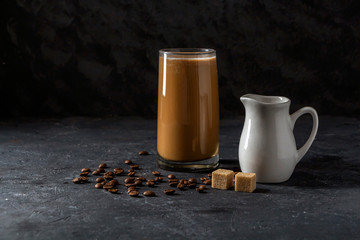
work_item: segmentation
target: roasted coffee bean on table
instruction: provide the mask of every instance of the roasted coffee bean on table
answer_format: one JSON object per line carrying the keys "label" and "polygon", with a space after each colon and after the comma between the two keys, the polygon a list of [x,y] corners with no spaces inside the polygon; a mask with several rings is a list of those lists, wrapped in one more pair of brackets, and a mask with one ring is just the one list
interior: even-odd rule
{"label": "roasted coffee bean on table", "polygon": [[162,174],[158,171],[154,171],[151,173],[155,176],[160,176]]}
{"label": "roasted coffee bean on table", "polygon": [[82,176],[84,177],[80,177],[82,183],[84,183],[88,182],[88,177]]}
{"label": "roasted coffee bean on table", "polygon": [[144,182],[145,180],[146,182],[146,178],[142,177],[137,177],[136,180],[139,180]]}
{"label": "roasted coffee bean on table", "polygon": [[163,177],[155,177],[155,181],[158,182],[162,182],[163,181]]}
{"label": "roasted coffee bean on table", "polygon": [[130,165],[130,168],[133,169],[138,169],[139,167],[139,165],[137,164],[134,164]]}
{"label": "roasted coffee bean on table", "polygon": [[92,175],[100,175],[101,172],[98,170],[94,170],[92,173]]}
{"label": "roasted coffee bean on table", "polygon": [[136,191],[137,190],[136,186],[130,186],[128,189],[128,193],[132,191]]}
{"label": "roasted coffee bean on table", "polygon": [[196,178],[191,178],[187,181],[191,184],[194,183],[198,183],[197,182]]}
{"label": "roasted coffee bean on table", "polygon": [[173,189],[166,189],[165,191],[164,189],[164,194],[169,195],[173,195],[175,192],[175,190]]}
{"label": "roasted coffee bean on table", "polygon": [[96,188],[98,189],[103,188],[103,184],[101,183],[96,183],[95,185],[95,189]]}
{"label": "roasted coffee bean on table", "polygon": [[124,179],[124,183],[134,183],[135,179],[134,177],[131,177]]}
{"label": "roasted coffee bean on table", "polygon": [[179,183],[178,185],[177,183],[177,188],[181,190],[182,190],[186,187],[185,186],[183,183]]}
{"label": "roasted coffee bean on table", "polygon": [[203,192],[206,188],[206,186],[204,185],[200,185],[200,186],[196,188],[196,191],[200,192],[199,193]]}
{"label": "roasted coffee bean on table", "polygon": [[143,182],[139,180],[137,180],[133,183],[137,186],[141,186]]}
{"label": "roasted coffee bean on table", "polygon": [[155,192],[148,190],[144,192],[143,195],[146,196],[155,196]]}
{"label": "roasted coffee bean on table", "polygon": [[108,171],[103,174],[106,175],[114,176],[114,173],[112,171]]}
{"label": "roasted coffee bean on table", "polygon": [[175,179],[176,178],[174,174],[169,174],[168,177],[168,179]]}
{"label": "roasted coffee bean on table", "polygon": [[118,180],[114,179],[115,180],[112,180],[108,183],[115,185],[119,185],[119,184]]}
{"label": "roasted coffee bean on table", "polygon": [[105,169],[103,168],[99,168],[95,171],[99,171],[100,173],[104,173],[105,171]]}
{"label": "roasted coffee bean on table", "polygon": [[125,187],[129,187],[134,186],[136,185],[133,183],[127,183],[126,182]]}
{"label": "roasted coffee bean on table", "polygon": [[179,181],[179,180],[175,178],[173,179],[169,179],[168,182],[171,182],[169,183],[174,182],[178,183]]}
{"label": "roasted coffee bean on table", "polygon": [[117,175],[121,175],[124,171],[123,169],[120,169],[113,172],[115,173],[113,174]]}
{"label": "roasted coffee bean on table", "polygon": [[81,172],[90,172],[91,171],[90,168],[83,168],[82,167]]}
{"label": "roasted coffee bean on table", "polygon": [[117,193],[118,191],[118,189],[112,188],[110,189],[106,189],[111,193]]}
{"label": "roasted coffee bean on table", "polygon": [[98,177],[97,179],[96,177],[96,182],[99,182],[97,183],[102,182],[106,180],[102,177]]}
{"label": "roasted coffee bean on table", "polygon": [[149,181],[149,179],[146,183],[146,185],[150,187],[154,187],[155,186],[155,182],[153,181]]}
{"label": "roasted coffee bean on table", "polygon": [[112,180],[114,177],[110,175],[104,175],[104,178],[107,180]]}
{"label": "roasted coffee bean on table", "polygon": [[82,183],[82,182],[81,178],[75,178],[71,181],[74,183]]}
{"label": "roasted coffee bean on table", "polygon": [[133,172],[130,172],[126,175],[131,176],[133,176],[137,173]]}
{"label": "roasted coffee bean on table", "polygon": [[149,153],[148,152],[143,150],[144,151],[141,151],[137,154],[142,155],[149,155]]}
{"label": "roasted coffee bean on table", "polygon": [[104,163],[100,163],[102,164],[99,164],[99,168],[106,168],[107,166],[108,165]]}
{"label": "roasted coffee bean on table", "polygon": [[127,194],[130,195],[132,197],[136,197],[140,194],[139,193],[138,191],[132,191]]}
{"label": "roasted coffee bean on table", "polygon": [[107,184],[103,185],[103,188],[106,189],[114,188],[114,185],[109,183],[105,183]]}
{"label": "roasted coffee bean on table", "polygon": [[132,161],[130,160],[125,160],[124,163],[127,164],[132,164]]}
{"label": "roasted coffee bean on table", "polygon": [[209,178],[207,181],[206,179],[203,183],[207,185],[211,185],[212,182]]}
{"label": "roasted coffee bean on table", "polygon": [[83,176],[88,176],[89,172],[82,172],[78,175]]}

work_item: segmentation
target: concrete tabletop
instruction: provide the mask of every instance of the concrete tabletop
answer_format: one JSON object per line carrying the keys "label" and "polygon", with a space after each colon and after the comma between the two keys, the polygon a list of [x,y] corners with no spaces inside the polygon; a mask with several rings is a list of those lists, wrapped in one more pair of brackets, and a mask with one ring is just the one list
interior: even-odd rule
{"label": "concrete tabletop", "polygon": [[[133,198],[128,195],[123,182],[124,176],[117,177],[120,183],[118,195],[94,188],[95,177],[90,175],[88,184],[75,184],[71,182],[85,166],[94,170],[101,162],[107,163],[110,169],[118,167],[130,169],[123,161],[128,158],[141,166],[136,175],[153,178],[151,171],[159,170],[165,178],[170,172],[159,169],[156,164],[156,120],[125,118],[99,119],[83,118],[55,119],[15,122],[0,122],[0,239],[232,239],[357,239],[360,233],[360,120],[353,118],[320,116],[320,125],[318,135],[309,151],[297,166],[289,181],[279,184],[257,184],[257,190],[253,193],[243,193],[230,190],[225,191],[208,188],[205,193],[199,193],[192,188],[182,191],[176,189],[176,194],[172,196],[164,195],[163,190],[170,187],[165,182],[152,189],[157,197],[146,197],[141,194],[150,188],[146,186],[141,187],[139,197]],[[220,156],[221,168],[229,168],[238,167],[237,151],[243,119],[221,120],[220,133]],[[310,119],[298,120],[295,130],[295,135],[299,146],[303,144],[310,132],[311,123]],[[204,177],[206,173],[175,173],[177,178]],[[150,151],[150,155],[140,157],[137,153],[142,150]]]}

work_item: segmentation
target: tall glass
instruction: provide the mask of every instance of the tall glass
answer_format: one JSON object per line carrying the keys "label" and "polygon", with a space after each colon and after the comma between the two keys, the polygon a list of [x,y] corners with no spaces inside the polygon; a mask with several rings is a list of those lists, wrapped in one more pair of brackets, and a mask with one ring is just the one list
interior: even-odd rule
{"label": "tall glass", "polygon": [[158,157],[157,161],[160,168],[177,171],[204,171],[213,169],[217,167],[219,158],[218,154],[219,138],[219,106],[217,72],[216,55],[215,50],[211,49],[179,48],[181,49],[164,49],[159,51],[159,69],[158,92],[158,112],[157,145]]}

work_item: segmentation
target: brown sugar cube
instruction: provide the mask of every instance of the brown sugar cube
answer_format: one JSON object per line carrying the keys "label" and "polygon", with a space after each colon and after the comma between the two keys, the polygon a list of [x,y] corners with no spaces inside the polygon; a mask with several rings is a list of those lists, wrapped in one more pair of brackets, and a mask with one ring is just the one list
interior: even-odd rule
{"label": "brown sugar cube", "polygon": [[235,175],[235,191],[248,192],[253,192],[256,188],[256,174],[254,173],[246,173],[240,172]]}
{"label": "brown sugar cube", "polygon": [[225,190],[231,188],[233,185],[234,172],[231,170],[221,169],[215,170],[217,171],[212,172],[212,188],[221,189]]}

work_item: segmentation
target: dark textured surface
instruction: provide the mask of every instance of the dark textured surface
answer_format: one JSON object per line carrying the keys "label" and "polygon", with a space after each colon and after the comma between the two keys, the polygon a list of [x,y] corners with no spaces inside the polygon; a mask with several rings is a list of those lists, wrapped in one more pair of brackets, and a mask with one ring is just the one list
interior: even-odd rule
{"label": "dark textured surface", "polygon": [[[95,168],[101,162],[105,162],[112,167],[123,167],[127,169],[123,161],[128,158],[141,165],[140,175],[151,178],[151,170],[157,169],[155,162],[156,144],[156,121],[136,119],[88,119],[84,118],[34,122],[28,123],[0,123],[0,154],[1,158],[0,175],[0,239],[180,239],[355,239],[359,237],[360,217],[360,161],[360,120],[352,118],[320,117],[320,127],[316,140],[307,155],[298,165],[290,181],[280,184],[258,184],[256,193],[244,193],[210,189],[201,195],[194,190],[178,191],[176,196],[165,196],[162,192],[166,186],[165,182],[154,189],[158,196],[153,198],[140,197],[132,198],[127,195],[123,185],[119,186],[120,194],[114,195],[94,188],[94,177],[90,177],[92,183],[81,185],[74,185],[71,181],[83,167]],[[231,168],[238,165],[237,158],[237,148],[243,120],[226,120],[221,122],[220,151],[222,167]],[[304,142],[309,132],[310,119],[298,120],[295,130],[298,143]],[[178,178],[194,176],[201,177],[205,174],[174,173]],[[150,151],[150,156],[138,156],[137,152],[144,149]],[[142,187],[141,193],[149,187]],[[161,170],[164,176],[169,173]]]}
{"label": "dark textured surface", "polygon": [[234,0],[182,1],[126,1],[100,1],[88,0],[66,1],[48,1],[6,0],[0,2],[0,103],[0,117],[29,116],[72,116],[84,115],[103,116],[108,114],[150,116],[156,116],[157,76],[157,57],[159,49],[173,47],[201,47],[216,48],[218,57],[221,116],[235,116],[243,113],[238,97],[249,92],[270,95],[284,95],[292,99],[295,107],[311,105],[324,114],[360,115],[360,44],[360,1],[238,1]]}

